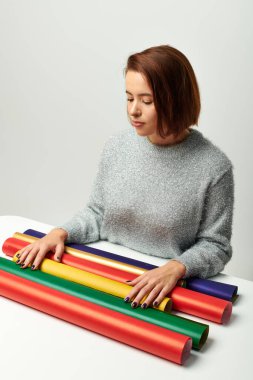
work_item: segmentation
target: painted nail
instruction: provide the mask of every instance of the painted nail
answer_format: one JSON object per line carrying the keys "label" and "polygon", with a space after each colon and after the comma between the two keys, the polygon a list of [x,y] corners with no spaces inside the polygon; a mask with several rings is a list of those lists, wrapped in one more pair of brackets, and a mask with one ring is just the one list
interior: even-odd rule
{"label": "painted nail", "polygon": [[145,303],[140,306],[144,309],[146,309],[147,308],[147,304]]}
{"label": "painted nail", "polygon": [[34,270],[35,266],[36,265],[32,265],[31,268],[31,270]]}
{"label": "painted nail", "polygon": [[16,257],[19,258],[20,256],[20,254],[17,254]]}
{"label": "painted nail", "polygon": [[154,307],[155,305],[155,308],[158,304],[158,302],[156,300],[153,304]]}
{"label": "painted nail", "polygon": [[16,264],[19,264],[20,260],[20,259],[16,261]]}
{"label": "painted nail", "polygon": [[131,282],[133,280],[127,280],[124,282]]}
{"label": "painted nail", "polygon": [[126,302],[130,301],[129,300],[129,297],[125,297],[124,300]]}
{"label": "painted nail", "polygon": [[21,264],[21,267],[24,267],[25,265],[25,263]]}
{"label": "painted nail", "polygon": [[137,304],[137,302],[134,302],[130,305],[134,308],[136,308]]}

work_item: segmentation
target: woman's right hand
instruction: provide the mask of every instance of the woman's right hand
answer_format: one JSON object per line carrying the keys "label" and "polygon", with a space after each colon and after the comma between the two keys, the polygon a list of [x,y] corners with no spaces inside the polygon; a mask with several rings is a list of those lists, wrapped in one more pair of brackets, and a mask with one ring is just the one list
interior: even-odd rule
{"label": "woman's right hand", "polygon": [[55,228],[50,232],[42,238],[37,240],[33,243],[27,246],[19,251],[18,261],[15,262],[25,269],[29,264],[32,264],[31,269],[33,270],[37,269],[46,255],[49,251],[54,252],[54,260],[60,262],[62,256],[64,252],[64,243],[67,238],[68,234],[64,229],[60,228]]}

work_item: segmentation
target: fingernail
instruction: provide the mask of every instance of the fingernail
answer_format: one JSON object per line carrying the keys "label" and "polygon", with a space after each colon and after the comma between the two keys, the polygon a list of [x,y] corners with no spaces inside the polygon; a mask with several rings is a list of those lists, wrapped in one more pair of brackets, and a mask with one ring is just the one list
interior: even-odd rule
{"label": "fingernail", "polygon": [[153,304],[153,306],[157,306],[158,304],[158,302],[156,300]]}
{"label": "fingernail", "polygon": [[129,297],[125,297],[124,300],[126,302],[130,301],[129,300]]}
{"label": "fingernail", "polygon": [[19,264],[20,260],[20,259],[16,261],[16,264]]}
{"label": "fingernail", "polygon": [[147,304],[145,303],[140,306],[144,309],[146,309],[147,308]]}
{"label": "fingernail", "polygon": [[35,266],[36,265],[32,265],[31,268],[31,270],[34,270]]}
{"label": "fingernail", "polygon": [[131,282],[133,280],[127,280],[124,282]]}
{"label": "fingernail", "polygon": [[20,256],[20,254],[17,254],[16,257],[19,258]]}
{"label": "fingernail", "polygon": [[25,263],[21,264],[21,267],[24,267],[25,265]]}
{"label": "fingernail", "polygon": [[58,262],[60,259],[60,257],[58,255],[57,258]]}
{"label": "fingernail", "polygon": [[134,302],[130,305],[134,308],[137,306],[137,302]]}

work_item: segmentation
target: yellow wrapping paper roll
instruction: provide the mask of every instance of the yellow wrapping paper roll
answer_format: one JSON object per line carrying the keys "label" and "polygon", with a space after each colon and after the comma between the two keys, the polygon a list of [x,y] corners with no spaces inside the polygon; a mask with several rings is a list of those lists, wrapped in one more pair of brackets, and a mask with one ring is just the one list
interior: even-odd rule
{"label": "yellow wrapping paper roll", "polygon": [[[41,271],[64,279],[70,281],[110,294],[121,298],[125,298],[132,288],[132,286],[113,280],[79,269],[60,263],[44,258],[40,266]],[[163,301],[157,307],[151,306],[156,309],[170,313],[172,306],[172,300],[166,296]],[[13,261],[16,262],[17,258],[18,251],[13,257]],[[148,296],[145,296],[140,303],[142,304]]]}

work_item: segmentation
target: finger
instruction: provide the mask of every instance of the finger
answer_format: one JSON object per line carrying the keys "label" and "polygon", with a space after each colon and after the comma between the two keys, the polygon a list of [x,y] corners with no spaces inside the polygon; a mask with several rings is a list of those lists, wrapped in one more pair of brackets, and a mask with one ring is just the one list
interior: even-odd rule
{"label": "finger", "polygon": [[16,262],[16,264],[20,264],[21,265],[24,261],[30,252],[33,248],[33,245],[30,245],[26,247],[24,251],[23,249],[20,255],[20,256]]}
{"label": "finger", "polygon": [[155,299],[153,302],[153,306],[156,307],[158,307],[161,302],[162,302],[169,292],[173,287],[174,286],[174,282],[172,283],[171,283],[167,285],[161,290],[159,294]]}
{"label": "finger", "polygon": [[[146,284],[138,293],[134,299],[131,305],[133,307],[138,307],[139,304],[143,298],[147,297],[153,289],[154,285],[150,284]],[[155,297],[155,295],[152,296]],[[144,302],[145,303],[146,299]]]}
{"label": "finger", "polygon": [[141,288],[142,288],[148,283],[143,281],[141,282],[140,282],[133,287],[129,293],[125,298],[124,300],[125,302],[129,302],[131,300],[137,295]]}
{"label": "finger", "polygon": [[144,301],[141,306],[144,310],[145,309],[150,306],[155,306],[151,304],[153,303],[153,302],[157,297],[161,291],[162,290],[162,286],[161,284],[157,284],[150,292],[146,299]]}
{"label": "finger", "polygon": [[46,255],[49,250],[49,248],[47,247],[41,247],[39,251],[36,256],[35,260],[33,261],[32,270],[36,270],[40,266]]}
{"label": "finger", "polygon": [[124,282],[127,282],[127,284],[133,286],[140,282],[144,277],[144,274],[137,276],[135,279],[131,280],[127,280]]}
{"label": "finger", "polygon": [[31,263],[34,259],[39,249],[35,246],[28,254],[25,258],[25,259],[21,264],[20,262],[20,267],[23,269],[27,268]]}
{"label": "finger", "polygon": [[18,255],[20,256],[15,255],[20,259],[25,252],[29,252],[32,246],[31,244],[19,250]]}
{"label": "finger", "polygon": [[24,251],[30,247],[32,245],[27,245],[27,246],[17,251],[15,255],[19,260]]}
{"label": "finger", "polygon": [[60,262],[64,253],[64,244],[57,244],[55,249],[54,260],[58,261],[59,262]]}
{"label": "finger", "polygon": [[136,278],[132,280],[125,280],[125,281],[127,284],[132,286],[133,284],[134,286],[134,282],[135,283],[137,278]]}

